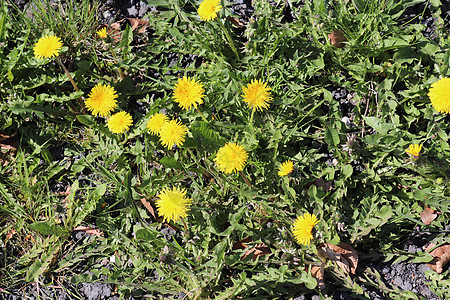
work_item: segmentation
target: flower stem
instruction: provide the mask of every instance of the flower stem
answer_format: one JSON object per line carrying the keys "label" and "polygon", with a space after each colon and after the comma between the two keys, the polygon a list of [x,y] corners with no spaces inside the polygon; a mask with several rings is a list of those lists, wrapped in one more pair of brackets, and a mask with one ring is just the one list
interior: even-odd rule
{"label": "flower stem", "polygon": [[251,114],[249,123],[252,124],[253,123],[253,119],[255,110],[255,108],[253,108]]}
{"label": "flower stem", "polygon": [[181,218],[183,224],[185,228],[185,231],[188,232],[188,229],[186,224],[184,218]]}
{"label": "flower stem", "polygon": [[75,91],[78,92],[79,90],[79,89],[73,79],[66,67],[63,65],[59,57],[56,57],[56,59],[60,66],[61,66],[68,77]]}
{"label": "flower stem", "polygon": [[123,138],[120,139],[122,139],[121,144],[124,145],[128,142],[128,135],[124,133],[121,133],[120,136],[122,137],[123,134]]}
{"label": "flower stem", "polygon": [[249,187],[252,188],[252,184],[250,182],[243,173],[244,172],[240,171],[239,172],[241,176]]}
{"label": "flower stem", "polygon": [[233,40],[230,35],[229,31],[224,25],[221,20],[218,20],[218,22],[224,33],[229,44],[237,59],[238,60],[240,60],[240,56],[235,44]]}
{"label": "flower stem", "polygon": [[199,109],[196,105],[195,107],[197,110],[197,111],[205,122],[209,123],[209,121],[207,119]]}
{"label": "flower stem", "polygon": [[[117,62],[118,60],[114,51],[113,50],[113,49],[110,43],[108,43],[108,45],[113,57]],[[124,78],[123,72],[122,71],[119,65],[118,67],[118,71],[120,79],[123,80]]]}
{"label": "flower stem", "polygon": [[[63,64],[60,59],[60,57],[56,57],[56,60],[58,63],[62,68],[68,77],[75,91],[78,92],[79,90],[79,89],[69,72],[68,70]],[[85,109],[83,101],[81,97],[79,97],[78,100],[80,106],[82,110],[83,114],[87,114],[87,113]],[[73,110],[73,107],[72,108]],[[75,110],[76,112],[76,109]]]}

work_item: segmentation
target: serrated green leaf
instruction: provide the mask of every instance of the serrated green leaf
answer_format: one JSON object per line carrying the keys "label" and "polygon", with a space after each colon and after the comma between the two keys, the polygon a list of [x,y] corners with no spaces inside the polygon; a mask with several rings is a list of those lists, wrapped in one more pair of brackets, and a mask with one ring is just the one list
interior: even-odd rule
{"label": "serrated green leaf", "polygon": [[36,259],[30,267],[29,267],[25,276],[25,281],[30,282],[38,281],[38,277],[42,275],[49,267],[52,262],[54,257],[59,253],[64,242],[60,239],[55,236],[48,238],[49,242],[50,240],[48,248],[44,251],[39,259]]}
{"label": "serrated green leaf", "polygon": [[197,150],[202,148],[208,152],[211,153],[215,152],[221,145],[220,136],[205,122],[196,122],[190,126],[190,130],[193,136],[193,138],[196,142]]}
{"label": "serrated green leaf", "polygon": [[44,235],[50,235],[63,236],[69,233],[69,231],[59,225],[51,224],[45,221],[41,221],[43,222],[36,222],[28,225],[28,227],[32,230],[36,231]]}

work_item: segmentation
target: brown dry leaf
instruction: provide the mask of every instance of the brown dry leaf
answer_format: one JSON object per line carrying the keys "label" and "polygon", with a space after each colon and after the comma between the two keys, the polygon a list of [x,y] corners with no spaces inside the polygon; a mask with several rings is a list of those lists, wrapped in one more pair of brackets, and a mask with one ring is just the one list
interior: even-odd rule
{"label": "brown dry leaf", "polygon": [[329,259],[333,261],[346,273],[350,273],[355,274],[358,262],[358,254],[350,245],[342,243],[338,245],[334,245],[327,243],[325,244],[323,243],[318,246],[318,253],[324,257]]}
{"label": "brown dry leaf", "polygon": [[144,198],[141,198],[140,200],[142,204],[143,204],[146,209],[147,207],[147,209],[156,220],[157,218],[155,212],[153,208],[149,202]]}
{"label": "brown dry leaf", "polygon": [[6,236],[6,240],[9,240],[10,239],[17,233],[15,229],[13,228],[11,228],[10,231],[9,230]]}
{"label": "brown dry leaf", "polygon": [[244,249],[249,246],[245,245],[245,243],[248,243],[253,242],[252,238],[251,237],[247,237],[237,242],[233,245],[232,250],[243,249]]}
{"label": "brown dry leaf", "polygon": [[10,152],[4,153],[0,152],[0,165],[4,167],[5,167],[12,161],[13,161],[15,156],[15,152]]}
{"label": "brown dry leaf", "polygon": [[131,25],[132,31],[136,31],[136,29],[138,33],[145,33],[149,25],[149,21],[136,18],[127,18]]}
{"label": "brown dry leaf", "polygon": [[345,44],[344,42],[348,40],[345,37],[343,32],[339,29],[336,30],[332,31],[329,35],[328,33],[328,37],[330,40],[331,44],[338,48],[341,48],[345,46]]}
{"label": "brown dry leaf", "polygon": [[0,142],[1,142],[16,136],[17,135],[17,131],[13,133],[14,134],[9,135],[3,132],[0,132]]}
{"label": "brown dry leaf", "polygon": [[234,25],[240,28],[244,27],[244,25],[238,18],[229,16],[227,17],[230,22]]}
{"label": "brown dry leaf", "polygon": [[[251,254],[253,254],[252,259],[252,260],[256,260],[257,257],[267,255],[271,253],[270,248],[271,247],[269,247],[263,243],[259,244],[257,244],[252,248],[247,251],[241,256],[241,260],[245,259],[247,257]],[[239,249],[247,249],[249,246],[245,244],[253,242],[252,238],[251,237],[247,237],[239,241],[234,244],[232,249],[234,250]]]}
{"label": "brown dry leaf", "polygon": [[[450,245],[445,245],[438,247],[429,253],[435,258],[430,262],[426,264],[428,266],[436,272],[438,273],[442,273],[443,271],[444,266],[450,261]],[[426,251],[427,251],[431,249],[437,245],[434,244],[429,244],[425,250]]]}
{"label": "brown dry leaf", "polygon": [[1,133],[0,134],[0,148],[2,151],[17,150],[17,149],[19,146],[19,142],[17,138],[15,137],[16,135],[16,133],[12,134],[13,135],[8,135]]}
{"label": "brown dry leaf", "polygon": [[110,25],[105,25],[106,29],[107,27],[107,32],[108,36],[112,38],[115,42],[119,42],[121,40],[121,36],[120,32],[121,30],[121,26],[119,22],[116,22]]}
{"label": "brown dry leaf", "polygon": [[126,22],[129,22],[132,30],[133,32],[137,31],[139,33],[145,33],[145,32],[149,25],[149,21],[136,18],[125,18],[113,23],[110,26],[106,25],[108,34],[115,42],[119,42],[121,39],[121,32],[122,24]]}
{"label": "brown dry leaf", "polygon": [[425,207],[425,208],[420,214],[421,219],[424,224],[426,225],[430,225],[437,217],[436,211],[428,207]]}
{"label": "brown dry leaf", "polygon": [[63,201],[64,203],[67,199],[67,197],[70,193],[71,186],[69,184],[66,188],[66,190],[62,192],[56,192],[55,195],[60,196],[66,196],[66,197]]}
{"label": "brown dry leaf", "polygon": [[85,231],[87,233],[98,236],[102,236],[104,235],[103,232],[98,229],[95,229],[84,226],[78,226],[72,230],[75,231]]}
{"label": "brown dry leaf", "polygon": [[323,263],[319,266],[315,265],[311,266],[311,274],[316,280],[320,289],[324,289],[325,287],[325,283],[323,279],[324,275],[324,265]]}
{"label": "brown dry leaf", "polygon": [[257,257],[267,255],[271,253],[270,248],[266,245],[263,243],[259,244],[256,244],[255,247],[252,248],[246,252],[241,256],[241,260],[245,259],[247,257],[251,254],[253,254],[252,259],[252,260],[256,260]]}

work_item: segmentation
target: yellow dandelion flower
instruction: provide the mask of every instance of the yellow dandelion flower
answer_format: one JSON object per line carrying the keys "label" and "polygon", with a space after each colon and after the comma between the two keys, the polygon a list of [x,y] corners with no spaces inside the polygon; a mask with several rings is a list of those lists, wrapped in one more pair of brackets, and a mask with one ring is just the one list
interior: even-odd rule
{"label": "yellow dandelion flower", "polygon": [[33,48],[35,57],[37,59],[39,59],[57,57],[63,45],[61,40],[59,37],[52,35],[47,35],[45,36],[40,38]]}
{"label": "yellow dandelion flower", "polygon": [[199,6],[198,10],[197,11],[199,15],[201,20],[205,21],[209,21],[213,20],[217,18],[217,14],[222,8],[221,4],[219,6],[220,0],[204,0]]}
{"label": "yellow dandelion flower", "polygon": [[268,108],[269,104],[272,100],[272,97],[270,92],[271,88],[267,87],[267,84],[261,81],[253,79],[246,87],[243,87],[243,100],[247,103],[249,108],[256,109],[261,111]]}
{"label": "yellow dandelion flower", "polygon": [[132,117],[129,113],[124,111],[120,111],[110,117],[107,123],[107,125],[110,131],[116,134],[121,133],[128,130],[129,128],[133,123]]}
{"label": "yellow dandelion flower", "polygon": [[159,215],[162,216],[165,221],[176,221],[187,216],[187,213],[192,202],[191,198],[186,197],[186,190],[175,187],[171,189],[166,188],[158,195],[158,199],[156,202],[157,210]]}
{"label": "yellow dandelion flower", "polygon": [[104,85],[99,82],[91,91],[88,98],[85,101],[85,105],[88,110],[95,116],[99,115],[105,117],[109,115],[117,106],[117,100],[118,96],[114,88],[108,85]]}
{"label": "yellow dandelion flower", "polygon": [[165,122],[161,127],[159,134],[161,143],[167,148],[170,149],[175,145],[180,146],[184,143],[185,138],[184,138],[187,132],[187,127],[180,122],[176,120],[171,120]]}
{"label": "yellow dandelion flower", "polygon": [[289,160],[282,163],[279,167],[278,175],[281,177],[290,174],[293,170],[293,162]]}
{"label": "yellow dandelion flower", "polygon": [[405,149],[405,152],[410,153],[413,160],[413,161],[417,161],[419,157],[419,154],[422,149],[422,145],[420,144],[411,144],[408,149]]}
{"label": "yellow dandelion flower", "polygon": [[292,229],[292,231],[296,240],[299,244],[303,244],[308,246],[313,237],[312,232],[313,227],[318,223],[320,222],[316,217],[314,214],[305,213],[304,215],[298,217],[294,223]]}
{"label": "yellow dandelion flower", "polygon": [[238,144],[229,142],[218,150],[214,160],[220,170],[227,174],[242,171],[246,163],[248,156],[248,154],[244,147]]}
{"label": "yellow dandelion flower", "polygon": [[202,104],[203,102],[202,98],[204,97],[204,92],[203,85],[200,83],[195,81],[195,79],[184,76],[183,78],[178,80],[177,84],[175,86],[173,94],[174,101],[178,103],[180,107],[186,110],[190,109],[192,106],[197,107],[197,104]]}
{"label": "yellow dandelion flower", "polygon": [[162,127],[164,123],[168,120],[167,116],[161,113],[157,113],[153,115],[152,115],[147,124],[147,128],[152,134],[159,135]]}
{"label": "yellow dandelion flower", "polygon": [[96,33],[99,37],[103,39],[107,38],[108,34],[107,36],[107,29],[108,28],[104,27],[102,28],[96,32]]}
{"label": "yellow dandelion flower", "polygon": [[442,78],[431,85],[428,95],[431,101],[432,106],[434,107],[436,111],[443,113],[450,113],[450,78]]}

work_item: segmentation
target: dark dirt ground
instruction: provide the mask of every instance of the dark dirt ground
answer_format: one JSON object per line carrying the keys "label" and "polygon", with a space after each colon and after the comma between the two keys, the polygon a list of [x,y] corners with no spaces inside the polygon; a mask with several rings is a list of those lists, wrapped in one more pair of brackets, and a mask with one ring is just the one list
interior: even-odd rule
{"label": "dark dirt ground", "polygon": [[[119,299],[118,295],[114,294],[115,288],[113,284],[97,282],[73,284],[66,278],[53,278],[51,282],[35,283],[9,288],[3,286],[3,293],[0,288],[0,299],[10,300],[29,299],[56,299],[60,300],[75,299]],[[427,287],[427,280],[424,273],[428,268],[425,264],[400,263],[394,264],[377,261],[367,261],[361,260],[357,271],[357,275],[362,273],[367,268],[378,271],[382,276],[382,280],[387,287],[394,287],[404,291],[411,291],[423,299],[440,299]],[[98,15],[100,24],[110,24],[124,18],[145,18],[147,13],[157,11],[156,7],[148,6],[145,1],[131,0],[103,0]],[[401,18],[404,23],[410,21],[424,24],[426,28],[423,33],[427,38],[435,38],[436,20],[429,9],[430,3],[427,1],[408,8]],[[342,113],[350,125],[353,118],[354,103],[351,102],[352,95],[345,87],[334,86],[330,90],[334,98],[339,102]],[[254,11],[251,0],[234,0],[229,8],[246,24]],[[403,250],[412,253],[422,249],[426,244],[428,234],[414,230],[405,245]],[[336,299],[354,299],[358,297],[337,284],[332,280],[327,280],[328,285],[324,293]],[[382,291],[376,288],[362,284],[363,289],[373,299],[379,300],[386,299]],[[81,231],[72,232],[71,239],[73,243],[82,243],[91,236]],[[64,151],[69,145],[63,144],[53,149],[52,155],[56,158],[64,159]],[[442,4],[443,18],[448,21],[450,17],[450,0],[443,0]],[[317,293],[313,292],[308,294],[300,294],[293,298],[296,300],[311,299],[316,300],[321,299]],[[161,229],[162,235],[169,241],[178,233],[169,228]],[[51,188],[54,192],[66,190],[68,183],[54,182]],[[21,10],[28,10],[29,0],[13,0]],[[192,55],[182,58],[184,66],[197,62],[196,57]],[[289,9],[285,9],[285,22],[292,22],[296,18]],[[80,184],[90,176],[95,176],[88,171],[79,175]],[[7,245],[8,256],[18,255],[16,248]],[[146,108],[137,100],[134,105],[145,112]],[[302,5],[304,1],[291,1],[294,6],[298,7]],[[142,299],[138,291],[135,296],[127,299]],[[174,64],[179,59],[178,54],[173,54]],[[185,295],[181,293],[176,297],[183,300]],[[324,154],[325,160],[327,156],[332,160],[332,154]],[[140,78],[134,78],[138,85]]]}

